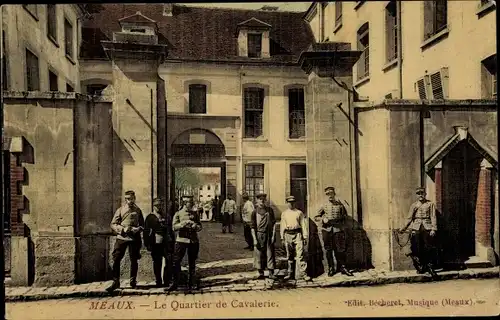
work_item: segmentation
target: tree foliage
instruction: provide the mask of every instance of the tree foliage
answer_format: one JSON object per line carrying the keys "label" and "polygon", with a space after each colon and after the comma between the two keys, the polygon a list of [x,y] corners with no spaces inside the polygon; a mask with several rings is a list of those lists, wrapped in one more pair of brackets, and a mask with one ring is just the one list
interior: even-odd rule
{"label": "tree foliage", "polygon": [[175,187],[177,190],[181,190],[186,188],[189,187],[194,188],[192,187],[197,187],[200,183],[200,179],[198,174],[193,170],[189,168],[185,168],[181,167],[182,168],[176,168],[175,171]]}

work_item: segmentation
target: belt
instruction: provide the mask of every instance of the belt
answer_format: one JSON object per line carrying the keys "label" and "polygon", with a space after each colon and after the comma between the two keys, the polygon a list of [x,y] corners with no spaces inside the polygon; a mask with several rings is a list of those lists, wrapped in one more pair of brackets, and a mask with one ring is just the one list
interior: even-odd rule
{"label": "belt", "polygon": [[288,229],[284,231],[285,233],[292,234],[301,233],[301,229],[299,228],[297,229]]}

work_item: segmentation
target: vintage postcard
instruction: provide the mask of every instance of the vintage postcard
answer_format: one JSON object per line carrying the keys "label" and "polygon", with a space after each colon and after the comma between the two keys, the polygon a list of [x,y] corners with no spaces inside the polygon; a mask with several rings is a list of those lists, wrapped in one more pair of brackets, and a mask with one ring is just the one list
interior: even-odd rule
{"label": "vintage postcard", "polygon": [[190,3],[105,3],[13,4],[1,6],[2,52],[2,203],[5,309],[7,319],[100,319],[267,318],[496,315],[500,314],[499,246],[496,0],[367,1]]}

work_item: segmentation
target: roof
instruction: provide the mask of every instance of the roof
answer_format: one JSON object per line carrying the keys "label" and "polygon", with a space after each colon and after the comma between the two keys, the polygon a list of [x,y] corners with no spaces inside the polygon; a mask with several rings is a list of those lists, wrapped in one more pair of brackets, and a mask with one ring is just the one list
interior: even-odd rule
{"label": "roof", "polygon": [[238,57],[237,39],[238,35],[238,26],[245,22],[254,22],[258,21],[271,26],[270,33],[270,41],[271,58],[265,61],[272,63],[296,63],[301,53],[307,49],[314,40],[313,34],[307,22],[302,19],[304,13],[256,10],[251,10],[216,8],[206,8],[177,5],[173,5],[173,16],[163,16],[163,4],[101,4],[99,12],[93,13],[91,18],[84,23],[82,33],[83,39],[81,58],[86,59],[106,59],[100,44],[101,40],[111,40],[114,32],[121,31],[119,20],[125,17],[131,16],[140,11],[142,15],[157,22],[159,37],[159,44],[165,44],[169,46],[169,59],[190,60],[238,61],[236,62],[256,60],[244,57]]}

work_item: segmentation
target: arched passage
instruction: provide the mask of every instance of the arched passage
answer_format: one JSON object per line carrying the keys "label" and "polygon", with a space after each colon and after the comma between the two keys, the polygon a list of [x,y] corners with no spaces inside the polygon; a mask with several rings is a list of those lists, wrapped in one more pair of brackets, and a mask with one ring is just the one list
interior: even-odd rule
{"label": "arched passage", "polygon": [[[190,194],[194,196],[196,201],[201,203],[226,197],[226,150],[222,141],[216,134],[209,130],[198,128],[185,130],[175,138],[170,147],[170,175],[169,184],[170,190],[169,194],[171,199],[175,201],[182,194]],[[215,174],[219,174],[218,182],[211,183],[203,184],[196,190],[190,187],[186,189],[184,187],[184,181],[188,185],[193,184],[185,179],[191,179],[193,174],[197,174],[196,182],[201,182],[201,178],[207,178]],[[210,187],[211,191],[205,194],[199,191],[206,187]]]}

